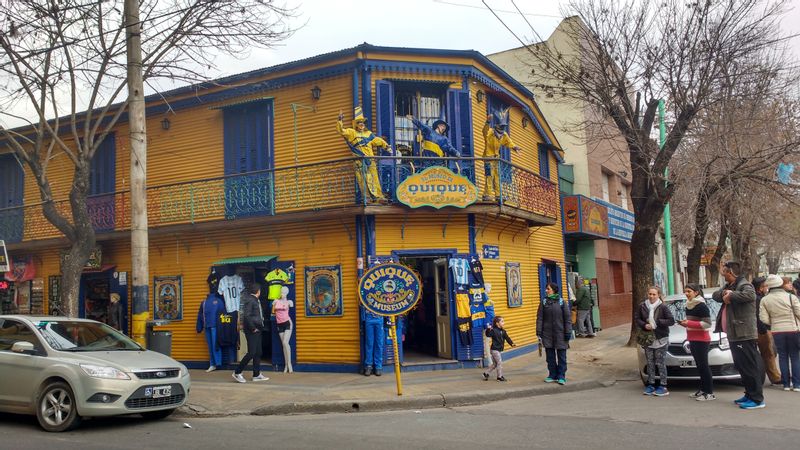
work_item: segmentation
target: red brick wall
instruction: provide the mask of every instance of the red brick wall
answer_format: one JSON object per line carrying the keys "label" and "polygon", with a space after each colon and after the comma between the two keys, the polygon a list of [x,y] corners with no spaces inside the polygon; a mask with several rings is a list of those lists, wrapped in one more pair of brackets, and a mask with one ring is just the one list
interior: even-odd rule
{"label": "red brick wall", "polygon": [[613,289],[613,282],[608,259],[596,259],[601,327],[607,328],[623,324],[630,323],[632,315],[631,299],[632,295],[632,285],[631,266],[627,263],[631,261],[629,244],[614,240],[607,240],[610,261],[621,262],[624,273],[624,280],[625,288],[623,293],[610,293]]}

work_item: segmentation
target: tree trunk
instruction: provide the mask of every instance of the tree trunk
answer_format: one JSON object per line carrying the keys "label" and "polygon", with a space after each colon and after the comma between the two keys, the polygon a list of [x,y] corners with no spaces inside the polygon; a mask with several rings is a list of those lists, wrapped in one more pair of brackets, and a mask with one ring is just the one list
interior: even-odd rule
{"label": "tree trunk", "polygon": [[767,267],[769,274],[776,274],[780,268],[780,265],[782,257],[782,252],[777,251],[773,250],[768,250],[766,257],[766,261]]}
{"label": "tree trunk", "polygon": [[89,162],[84,164],[77,164],[74,170],[72,188],[69,195],[74,236],[66,257],[62,263],[61,271],[63,287],[61,301],[64,312],[70,317],[79,317],[79,290],[82,271],[95,245],[95,234],[87,208],[87,200],[89,173]]}
{"label": "tree trunk", "polygon": [[[655,226],[648,224],[640,224],[637,217],[635,227],[630,246],[632,263],[632,280],[633,284],[632,305],[632,319],[640,303],[646,298],[648,288],[653,285],[654,267],[654,251],[658,227],[656,222]],[[633,320],[631,320],[631,334],[627,346],[634,346],[636,343],[635,339],[637,331]]]}
{"label": "tree trunk", "polygon": [[728,249],[726,244],[729,233],[725,217],[723,217],[720,223],[720,232],[716,248],[711,260],[711,264],[706,267],[708,269],[711,276],[711,283],[713,283],[713,287],[719,286],[719,268],[722,257]]}
{"label": "tree trunk", "polygon": [[695,213],[695,230],[692,245],[687,254],[687,282],[699,284],[699,272],[701,260],[705,252],[705,240],[708,230],[709,225],[708,214],[708,203],[707,199],[709,194],[704,188],[698,195],[697,203]]}

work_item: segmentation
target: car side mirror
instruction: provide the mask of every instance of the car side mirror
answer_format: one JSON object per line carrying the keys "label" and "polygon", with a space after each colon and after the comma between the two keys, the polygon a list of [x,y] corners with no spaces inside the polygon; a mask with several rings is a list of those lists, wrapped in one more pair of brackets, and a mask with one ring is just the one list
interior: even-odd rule
{"label": "car side mirror", "polygon": [[15,353],[33,355],[38,354],[33,344],[29,342],[25,341],[16,341],[12,346],[11,351]]}

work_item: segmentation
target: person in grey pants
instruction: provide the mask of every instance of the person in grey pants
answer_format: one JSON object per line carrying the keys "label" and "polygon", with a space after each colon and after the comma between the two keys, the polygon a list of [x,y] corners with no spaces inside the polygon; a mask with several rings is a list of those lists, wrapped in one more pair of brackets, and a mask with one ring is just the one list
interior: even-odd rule
{"label": "person in grey pants", "polygon": [[594,338],[595,334],[591,318],[592,309],[594,305],[588,288],[583,284],[583,280],[579,277],[576,277],[575,288],[575,293],[576,299],[574,304],[577,310],[577,337],[583,337]]}

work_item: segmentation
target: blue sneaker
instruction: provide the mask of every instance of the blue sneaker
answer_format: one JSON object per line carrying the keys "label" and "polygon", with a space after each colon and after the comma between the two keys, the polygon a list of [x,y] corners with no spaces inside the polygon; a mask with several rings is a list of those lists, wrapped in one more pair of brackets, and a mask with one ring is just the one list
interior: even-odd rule
{"label": "blue sneaker", "polygon": [[547,383],[552,383],[556,381],[554,378],[548,376],[548,377],[544,379],[544,382]]}
{"label": "blue sneaker", "polygon": [[750,400],[749,399],[746,394],[744,396],[738,399],[734,400],[734,403],[737,405],[741,405],[741,404],[746,402]]}
{"label": "blue sneaker", "polygon": [[655,391],[656,390],[654,386],[650,385],[647,385],[644,390],[643,392],[643,396],[644,395],[652,396]]}
{"label": "blue sneaker", "polygon": [[738,404],[740,408],[749,410],[752,409],[760,409],[765,407],[765,402],[763,402],[757,403],[751,400]]}
{"label": "blue sneaker", "polygon": [[565,378],[559,378],[557,381],[558,384],[561,385],[565,385],[567,382]]}
{"label": "blue sneaker", "polygon": [[654,396],[662,397],[667,395],[668,397],[669,393],[668,389],[664,386],[658,386],[653,393]]}

